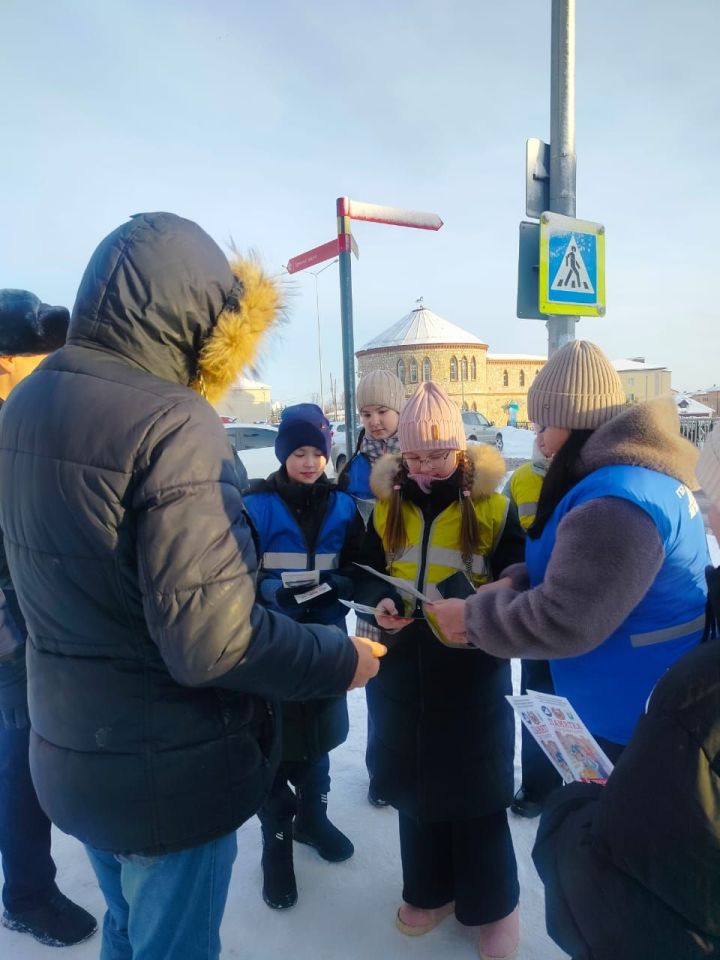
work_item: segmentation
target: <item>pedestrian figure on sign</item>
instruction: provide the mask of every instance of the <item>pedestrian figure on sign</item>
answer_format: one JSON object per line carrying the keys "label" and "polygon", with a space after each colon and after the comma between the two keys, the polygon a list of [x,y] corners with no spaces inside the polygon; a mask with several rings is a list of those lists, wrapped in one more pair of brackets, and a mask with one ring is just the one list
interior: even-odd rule
{"label": "pedestrian figure on sign", "polygon": [[570,283],[571,278],[574,273],[577,282],[573,281],[572,286],[575,287],[580,287],[580,275],[578,267],[577,267],[576,254],[577,247],[573,244],[569,252],[565,258],[565,263],[569,268],[564,284],[566,288]]}

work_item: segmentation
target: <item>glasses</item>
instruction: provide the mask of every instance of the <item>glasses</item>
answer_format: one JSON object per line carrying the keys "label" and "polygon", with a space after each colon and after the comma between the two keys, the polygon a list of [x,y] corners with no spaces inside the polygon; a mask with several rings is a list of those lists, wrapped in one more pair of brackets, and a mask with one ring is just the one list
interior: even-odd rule
{"label": "glasses", "polygon": [[408,468],[412,468],[420,466],[427,463],[431,467],[437,467],[446,462],[448,458],[454,451],[449,450],[444,453],[433,454],[427,457],[407,456],[402,457],[403,461]]}

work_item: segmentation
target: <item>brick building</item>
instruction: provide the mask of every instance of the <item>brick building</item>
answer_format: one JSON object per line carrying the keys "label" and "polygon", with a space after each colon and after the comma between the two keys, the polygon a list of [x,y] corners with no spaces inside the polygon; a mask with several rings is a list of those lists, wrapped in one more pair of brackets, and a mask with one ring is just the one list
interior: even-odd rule
{"label": "brick building", "polygon": [[488,344],[474,335],[439,316],[424,306],[420,305],[356,352],[359,378],[376,369],[386,369],[396,374],[406,386],[406,396],[410,396],[423,380],[434,380],[440,384],[461,409],[478,411],[500,426],[508,421],[508,405],[513,402],[518,404],[517,421],[527,421],[527,390],[547,358],[533,355],[489,353]]}

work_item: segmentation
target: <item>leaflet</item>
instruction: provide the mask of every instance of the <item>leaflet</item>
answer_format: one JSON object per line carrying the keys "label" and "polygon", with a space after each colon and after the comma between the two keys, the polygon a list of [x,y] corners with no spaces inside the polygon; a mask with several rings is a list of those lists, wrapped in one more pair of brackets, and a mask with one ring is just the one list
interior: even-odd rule
{"label": "leaflet", "polygon": [[320,581],[320,570],[312,569],[314,570],[286,571],[282,571],[281,576],[283,586],[287,588],[295,586],[312,586],[317,585]]}
{"label": "leaflet", "polygon": [[404,580],[381,573],[370,566],[357,563],[355,565],[392,585],[397,591],[415,598],[423,602],[433,602],[430,598],[423,594]]}
{"label": "leaflet", "polygon": [[591,782],[605,784],[613,769],[613,765],[584,725],[572,706],[566,698],[528,690],[525,696],[505,696],[524,724],[565,782]]}

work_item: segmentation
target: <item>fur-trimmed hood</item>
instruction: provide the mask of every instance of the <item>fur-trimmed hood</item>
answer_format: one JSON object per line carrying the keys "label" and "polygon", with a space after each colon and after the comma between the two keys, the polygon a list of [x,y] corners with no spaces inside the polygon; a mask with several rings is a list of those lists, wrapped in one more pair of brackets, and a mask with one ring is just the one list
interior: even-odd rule
{"label": "fur-trimmed hood", "polygon": [[585,476],[604,466],[615,465],[625,465],[645,467],[670,476],[677,479],[691,489],[697,489],[695,470],[699,454],[697,449],[680,435],[680,422],[676,406],[671,398],[660,398],[630,407],[598,428],[585,443],[580,456],[580,477]]}
{"label": "fur-trimmed hood", "polygon": [[[471,495],[474,500],[482,499],[494,493],[505,475],[506,466],[504,458],[494,446],[482,444],[468,446],[465,452],[473,461],[474,473]],[[379,501],[386,501],[391,498],[396,476],[401,464],[401,454],[386,454],[373,465],[370,481],[371,489]]]}
{"label": "fur-trimmed hood", "polygon": [[212,403],[217,401],[242,371],[253,362],[261,336],[275,323],[281,310],[280,292],[255,261],[235,257],[230,263],[219,247],[196,223],[168,213],[145,213],[136,215],[100,242],[83,275],[68,332],[68,343],[89,346],[120,355],[155,376],[192,387]]}

